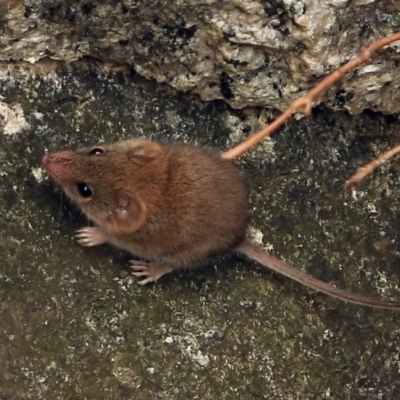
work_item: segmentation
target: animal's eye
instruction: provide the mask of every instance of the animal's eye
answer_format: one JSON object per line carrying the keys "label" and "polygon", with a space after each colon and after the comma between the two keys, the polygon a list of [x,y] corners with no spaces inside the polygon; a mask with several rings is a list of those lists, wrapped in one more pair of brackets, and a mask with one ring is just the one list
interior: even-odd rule
{"label": "animal's eye", "polygon": [[77,185],[77,189],[80,195],[84,198],[88,198],[92,196],[92,191],[89,186],[84,183],[78,183]]}
{"label": "animal's eye", "polygon": [[91,155],[98,155],[104,153],[104,150],[101,148],[96,147],[91,150],[90,151],[88,154]]}

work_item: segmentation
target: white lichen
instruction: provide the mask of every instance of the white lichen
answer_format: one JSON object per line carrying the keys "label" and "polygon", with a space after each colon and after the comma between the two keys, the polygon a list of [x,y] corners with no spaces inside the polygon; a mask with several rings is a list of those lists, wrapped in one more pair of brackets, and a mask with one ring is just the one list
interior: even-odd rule
{"label": "white lichen", "polygon": [[26,121],[23,110],[20,104],[15,103],[11,105],[0,101],[0,125],[4,125],[2,126],[3,134],[11,136],[15,135],[29,129],[30,127],[29,123]]}

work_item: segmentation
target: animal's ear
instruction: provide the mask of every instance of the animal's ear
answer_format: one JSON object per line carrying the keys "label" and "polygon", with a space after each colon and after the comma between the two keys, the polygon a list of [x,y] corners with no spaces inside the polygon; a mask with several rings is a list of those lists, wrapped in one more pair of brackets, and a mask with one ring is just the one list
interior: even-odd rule
{"label": "animal's ear", "polygon": [[115,194],[113,199],[112,210],[113,219],[115,224],[115,228],[119,231],[129,232],[132,233],[139,229],[146,219],[147,211],[145,206],[139,197],[123,189],[118,189]]}
{"label": "animal's ear", "polygon": [[144,140],[140,141],[136,144],[129,150],[129,154],[132,160],[142,165],[146,165],[154,160],[161,154],[162,150],[161,146],[157,143],[150,141]]}

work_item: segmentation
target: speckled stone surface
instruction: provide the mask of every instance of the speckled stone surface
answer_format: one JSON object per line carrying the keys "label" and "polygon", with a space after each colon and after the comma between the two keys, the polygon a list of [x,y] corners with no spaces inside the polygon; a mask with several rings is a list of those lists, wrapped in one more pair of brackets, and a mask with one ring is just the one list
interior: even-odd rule
{"label": "speckled stone surface", "polygon": [[[212,262],[204,269],[170,275],[145,288],[136,285],[127,268],[129,256],[111,247],[81,248],[73,239],[74,231],[87,222],[43,174],[37,161],[44,151],[136,136],[144,136],[166,141],[175,140],[227,148],[271,116],[267,112],[253,108],[235,112],[222,102],[202,103],[198,98],[177,93],[168,86],[146,81],[127,68],[115,68],[90,60],[69,65],[47,61],[32,66],[18,62],[0,63],[0,257],[0,399],[399,399],[400,314],[345,304],[318,294],[234,255]],[[317,109],[311,118],[291,121],[285,128],[240,159],[237,164],[249,184],[254,209],[251,234],[276,255],[322,279],[341,287],[379,297],[400,298],[399,275],[399,164],[396,160],[380,169],[355,192],[344,191],[343,182],[355,167],[398,140],[399,120],[371,112],[352,117],[345,113]]]}
{"label": "speckled stone surface", "polygon": [[[170,85],[180,90],[196,93],[204,100],[222,99],[235,108],[258,106],[282,109],[301,92],[309,88],[321,77],[359,52],[360,48],[381,36],[400,29],[400,3],[395,0],[211,0],[204,1],[184,0],[93,1],[83,0],[68,1],[61,0],[0,0],[0,60],[23,60],[33,63],[46,57],[57,60],[71,61],[90,56],[104,61],[130,65],[141,75]],[[400,45],[394,44],[373,59],[370,65],[362,67],[325,96],[325,104],[335,109],[346,109],[355,115],[365,109],[393,113],[400,111],[399,71]]]}

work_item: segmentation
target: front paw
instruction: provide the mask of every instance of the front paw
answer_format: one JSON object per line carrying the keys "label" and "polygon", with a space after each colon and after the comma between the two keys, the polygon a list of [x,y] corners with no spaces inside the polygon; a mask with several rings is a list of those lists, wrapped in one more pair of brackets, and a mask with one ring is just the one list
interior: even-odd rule
{"label": "front paw", "polygon": [[83,246],[90,247],[99,245],[107,242],[107,237],[105,233],[101,228],[97,227],[85,227],[76,231],[76,237],[79,244]]}

